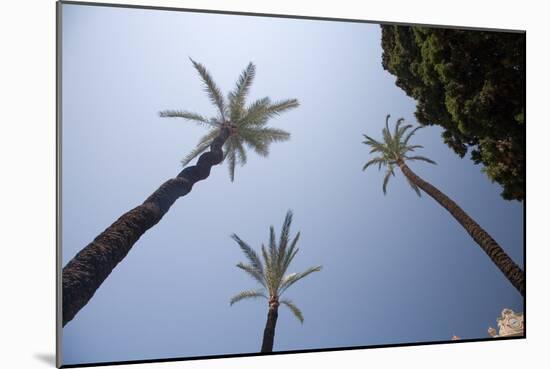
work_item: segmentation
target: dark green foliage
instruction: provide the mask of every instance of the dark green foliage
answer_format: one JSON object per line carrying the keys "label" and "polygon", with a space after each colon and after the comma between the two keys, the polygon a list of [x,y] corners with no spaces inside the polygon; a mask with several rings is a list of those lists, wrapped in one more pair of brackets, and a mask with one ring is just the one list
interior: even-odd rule
{"label": "dark green foliage", "polygon": [[383,25],[382,30],[382,67],[397,77],[396,84],[417,101],[416,119],[423,125],[438,125],[445,129],[442,136],[446,144],[463,158],[470,150],[471,159],[477,164],[483,164],[484,170],[490,179],[497,182],[503,187],[502,196],[506,199],[524,200],[525,160],[525,123],[524,116],[525,66],[524,62],[525,34],[496,32]]}

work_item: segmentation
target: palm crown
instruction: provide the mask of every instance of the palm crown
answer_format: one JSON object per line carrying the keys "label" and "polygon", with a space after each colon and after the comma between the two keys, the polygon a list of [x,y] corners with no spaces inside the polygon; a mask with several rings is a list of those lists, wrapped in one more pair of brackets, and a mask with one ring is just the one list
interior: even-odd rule
{"label": "palm crown", "polygon": [[[370,153],[378,153],[380,155],[370,160],[364,165],[363,170],[366,170],[370,165],[378,164],[379,171],[383,165],[387,168],[383,182],[383,192],[386,194],[387,185],[391,176],[395,176],[394,170],[395,166],[406,161],[410,161],[421,160],[432,164],[436,164],[434,161],[426,157],[416,155],[410,156],[409,153],[414,151],[419,148],[423,148],[423,145],[409,145],[410,138],[423,126],[419,126],[409,131],[413,125],[403,125],[405,119],[399,118],[396,123],[392,134],[389,127],[389,122],[390,115],[388,114],[386,118],[386,124],[382,131],[383,137],[383,142],[380,142],[364,134],[363,136],[367,139],[363,143],[371,147]],[[412,188],[420,196],[420,190],[417,185],[412,182],[407,178],[408,182]]]}
{"label": "palm crown", "polygon": [[205,67],[191,59],[194,67],[198,72],[204,84],[206,93],[217,110],[217,116],[208,118],[196,113],[183,110],[167,110],[159,112],[161,117],[179,117],[209,127],[210,131],[200,139],[197,145],[182,161],[184,167],[192,160],[206,150],[223,127],[230,127],[231,134],[224,144],[224,157],[228,162],[230,178],[233,182],[236,164],[244,165],[247,161],[247,156],[245,148],[250,148],[260,155],[266,157],[269,152],[269,145],[274,142],[285,141],[290,138],[290,134],[283,130],[266,126],[269,119],[284,112],[299,106],[298,99],[289,99],[273,102],[267,97],[256,100],[247,106],[245,100],[255,76],[255,67],[253,63],[249,63],[245,70],[241,74],[234,89],[225,99],[220,90]]}
{"label": "palm crown", "polygon": [[303,323],[303,315],[299,308],[289,299],[284,299],[279,301],[279,297],[292,285],[310,274],[321,270],[321,266],[310,267],[305,272],[285,274],[289,266],[299,249],[296,246],[300,236],[299,231],[290,242],[290,228],[293,215],[290,209],[286,215],[281,232],[278,246],[273,225],[270,229],[269,245],[267,249],[263,243],[261,247],[263,262],[252,248],[235,234],[231,237],[237,242],[247,258],[249,263],[238,263],[236,266],[243,270],[258,282],[263,287],[260,289],[242,291],[231,298],[230,303],[231,305],[243,299],[250,298],[264,298],[269,300],[269,304],[276,303],[281,303],[287,306],[298,320]]}

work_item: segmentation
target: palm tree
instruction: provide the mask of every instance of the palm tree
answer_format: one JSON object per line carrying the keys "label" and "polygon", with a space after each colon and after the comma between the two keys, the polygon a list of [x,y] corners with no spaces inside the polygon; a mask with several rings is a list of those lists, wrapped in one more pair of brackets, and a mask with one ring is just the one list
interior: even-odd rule
{"label": "palm tree", "polygon": [[296,318],[303,324],[304,319],[301,310],[289,299],[280,299],[282,295],[290,286],[314,272],[320,271],[322,266],[311,267],[300,273],[285,274],[289,266],[299,249],[296,246],[300,236],[299,231],[290,242],[290,230],[293,214],[289,209],[286,215],[280,236],[278,246],[273,226],[270,227],[269,247],[261,246],[263,262],[252,248],[235,234],[231,236],[238,244],[248,259],[250,264],[238,263],[237,267],[243,270],[261,285],[261,288],[242,291],[231,298],[230,305],[247,298],[265,298],[268,302],[268,314],[262,342],[261,352],[272,352],[279,305],[281,303],[289,308]]}
{"label": "palm tree", "polygon": [[191,60],[194,67],[199,73],[208,96],[218,111],[214,118],[206,118],[196,113],[170,110],[161,112],[160,117],[180,117],[212,128],[199,144],[183,161],[184,166],[200,154],[196,165],[186,167],[175,177],[165,182],[140,205],[124,214],[78,253],[62,270],[62,316],[63,326],[74,318],[80,309],[85,306],[119,262],[123,260],[137,240],[149,229],[159,222],[176,200],[190,192],[195,183],[208,177],[212,167],[227,158],[232,181],[236,162],[246,164],[246,148],[251,148],[263,156],[267,156],[270,143],[288,140],[291,135],[285,131],[265,126],[268,120],[299,105],[296,98],[273,103],[267,97],[256,101],[249,105],[244,104],[255,75],[255,67],[251,62],[242,73],[234,89],[225,100],[210,74],[203,65]]}
{"label": "palm tree", "polygon": [[388,122],[390,115],[386,116],[386,125],[382,132],[384,141],[380,142],[366,135],[363,143],[371,147],[370,153],[380,154],[366,163],[362,170],[366,170],[370,165],[378,165],[379,171],[383,165],[386,170],[382,188],[385,195],[389,178],[396,175],[394,170],[396,166],[400,168],[413,190],[421,197],[421,189],[442,206],[455,218],[502,272],[514,287],[524,296],[525,290],[524,273],[520,267],[507,255],[499,244],[477,223],[461,208],[451,199],[435,187],[415,174],[404,162],[409,161],[421,161],[436,164],[432,159],[412,154],[416,150],[423,147],[420,145],[410,145],[409,141],[416,131],[421,128],[420,126],[408,131],[413,125],[402,125],[405,119],[401,118],[397,121],[392,134],[389,127]]}
{"label": "palm tree", "polygon": [[199,73],[205,85],[205,90],[218,111],[217,117],[208,118],[196,113],[183,110],[167,110],[160,112],[160,117],[171,117],[181,118],[210,128],[209,132],[200,139],[197,145],[182,161],[182,166],[186,165],[210,146],[214,138],[218,136],[224,127],[229,127],[231,133],[223,145],[224,156],[227,160],[231,181],[234,181],[234,175],[236,164],[244,165],[247,161],[247,157],[245,147],[250,148],[260,155],[266,157],[269,153],[269,145],[273,142],[285,141],[290,138],[290,134],[283,130],[265,126],[268,120],[273,117],[294,108],[299,107],[297,99],[287,99],[273,103],[268,97],[256,100],[246,108],[245,99],[255,76],[255,66],[250,62],[241,75],[234,90],[230,92],[226,102],[206,69],[200,64],[190,59]]}

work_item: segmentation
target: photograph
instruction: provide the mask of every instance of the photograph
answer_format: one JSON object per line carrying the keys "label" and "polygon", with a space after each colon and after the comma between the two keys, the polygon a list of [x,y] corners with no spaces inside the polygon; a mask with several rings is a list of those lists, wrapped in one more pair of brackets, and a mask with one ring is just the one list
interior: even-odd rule
{"label": "photograph", "polygon": [[348,19],[72,2],[57,2],[57,344],[57,367],[247,356],[518,339],[525,339],[526,31],[520,30],[398,23]]}

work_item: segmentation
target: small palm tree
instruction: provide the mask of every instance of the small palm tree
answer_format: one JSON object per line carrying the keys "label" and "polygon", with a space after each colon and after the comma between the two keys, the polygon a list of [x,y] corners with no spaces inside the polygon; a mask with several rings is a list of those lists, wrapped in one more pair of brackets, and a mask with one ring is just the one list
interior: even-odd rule
{"label": "small palm tree", "polygon": [[272,352],[279,304],[281,303],[288,307],[297,319],[303,324],[304,319],[301,310],[289,299],[280,299],[283,293],[292,285],[310,274],[321,270],[321,266],[310,267],[305,272],[285,274],[288,268],[299,249],[296,246],[300,236],[300,231],[290,242],[290,228],[293,215],[290,209],[286,215],[281,232],[278,245],[277,246],[275,232],[273,226],[270,227],[269,247],[261,246],[263,262],[252,248],[235,234],[231,236],[238,244],[248,259],[250,264],[238,263],[237,267],[243,270],[258,282],[263,287],[259,289],[242,291],[231,298],[230,304],[249,298],[265,298],[268,302],[268,315],[262,343],[261,352]]}
{"label": "small palm tree", "polygon": [[299,106],[297,99],[288,99],[272,103],[269,97],[260,98],[246,107],[245,100],[255,76],[255,67],[253,63],[249,63],[247,67],[242,73],[233,91],[228,94],[227,100],[223,98],[221,92],[204,66],[191,59],[191,61],[203,80],[207,94],[218,111],[215,117],[207,118],[199,114],[183,110],[167,110],[159,112],[161,117],[172,117],[181,118],[210,128],[209,132],[200,139],[195,149],[190,152],[182,161],[184,167],[197,156],[206,150],[225,127],[229,128],[231,133],[225,142],[223,148],[228,165],[231,180],[233,182],[236,164],[244,165],[247,161],[247,156],[245,148],[250,148],[260,155],[266,157],[269,152],[269,145],[273,142],[285,141],[290,138],[290,134],[283,130],[265,126],[269,119],[284,112]]}
{"label": "small palm tree", "polygon": [[177,199],[189,193],[195,183],[208,177],[212,167],[227,158],[232,181],[236,163],[244,164],[246,160],[246,148],[251,148],[263,156],[267,156],[269,145],[274,142],[288,140],[290,135],[285,131],[265,126],[268,120],[275,116],[298,106],[296,98],[273,103],[266,97],[245,107],[245,99],[255,76],[255,68],[252,63],[243,71],[233,91],[229,93],[227,101],[223,98],[219,89],[204,66],[192,60],[193,65],[199,73],[208,95],[218,110],[217,117],[208,119],[198,114],[185,111],[168,110],[160,113],[161,117],[179,117],[209,126],[213,129],[200,141],[198,146],[183,161],[184,166],[200,154],[196,165],[186,167],[174,178],[170,179],[164,183],[140,205],[124,214],[78,253],[62,270],[62,321],[63,326],[73,319],[94,295],[97,290],[118,264],[122,261],[139,238],[149,229],[158,223]]}
{"label": "small palm tree", "polygon": [[417,149],[422,148],[422,145],[409,145],[410,138],[422,127],[417,127],[409,131],[413,125],[403,125],[404,119],[402,118],[397,121],[392,134],[388,123],[390,115],[386,116],[386,125],[382,132],[384,141],[380,142],[366,135],[363,143],[371,147],[370,153],[380,154],[366,163],[362,170],[366,170],[370,165],[378,165],[379,171],[383,165],[386,169],[382,188],[385,195],[389,179],[395,175],[394,168],[399,167],[414,191],[421,197],[421,190],[434,199],[450,213],[455,218],[502,272],[505,276],[519,292],[523,297],[525,288],[524,281],[524,273],[518,265],[509,257],[495,240],[461,208],[451,199],[435,187],[415,174],[404,162],[421,160],[435,165],[433,160],[425,157],[411,154]]}

